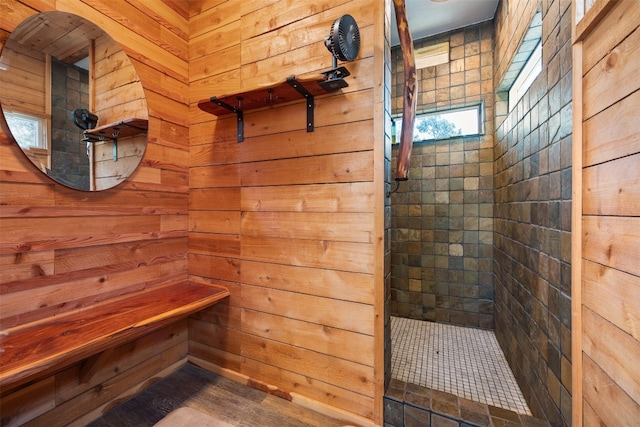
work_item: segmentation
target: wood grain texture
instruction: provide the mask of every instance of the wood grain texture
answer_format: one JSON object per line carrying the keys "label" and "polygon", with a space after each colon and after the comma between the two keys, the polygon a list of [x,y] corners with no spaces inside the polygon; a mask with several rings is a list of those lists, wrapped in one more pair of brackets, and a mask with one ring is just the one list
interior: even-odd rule
{"label": "wood grain texture", "polygon": [[[588,356],[584,354],[584,396],[589,405],[595,413],[596,417],[603,421],[601,425],[633,425],[640,416],[640,406],[632,397],[628,395]],[[615,410],[612,410],[611,406],[615,406]]]}
{"label": "wood grain texture", "polygon": [[636,111],[640,108],[640,91],[636,91],[615,104],[585,121],[583,125],[584,139],[583,159],[585,167],[594,165],[637,153],[637,148],[640,143],[640,124],[637,119]]}
{"label": "wood grain texture", "polygon": [[319,353],[303,348],[290,346],[273,341],[264,339],[253,335],[245,335],[242,345],[242,356],[262,362],[280,369],[286,370],[346,389],[352,392],[371,397],[373,396],[373,383],[367,379],[369,367],[337,358],[323,353]]}
{"label": "wood grain texture", "polygon": [[187,282],[128,295],[84,308],[50,320],[46,319],[26,325],[3,330],[0,339],[4,351],[0,371],[0,385],[5,386],[24,379],[62,363],[70,364],[87,357],[149,333],[212,304],[229,295],[228,291],[223,288],[193,284]]}
{"label": "wood grain texture", "polygon": [[638,277],[603,265],[585,261],[584,266],[585,273],[582,294],[584,307],[606,319],[622,331],[638,340],[640,336],[640,307],[635,303],[640,297],[640,281]]}
{"label": "wood grain texture", "polygon": [[277,425],[285,427],[303,424],[307,426],[326,427],[338,427],[344,425],[345,421],[323,415],[279,398],[264,391],[257,390],[188,364],[182,367],[174,373],[158,382],[94,422],[90,427],[104,427],[128,425],[144,426],[150,427],[171,412],[179,408],[192,408],[202,413],[210,415],[216,419],[234,425],[256,426]]}
{"label": "wood grain texture", "polygon": [[[102,387],[92,387],[85,392],[63,402],[59,402],[56,408],[29,422],[29,425],[44,427],[54,425],[86,425],[118,403],[129,398],[140,390],[147,383],[156,381],[160,378],[168,374],[184,363],[186,346],[179,344],[152,355],[145,361],[128,370],[120,375],[113,376],[101,383]],[[127,357],[134,357],[130,352]],[[78,375],[76,371],[74,375]]]}
{"label": "wood grain texture", "polygon": [[369,273],[373,265],[373,245],[369,244],[315,240],[305,240],[277,238],[263,238],[243,237],[242,244],[242,257],[250,260],[306,267],[325,268],[333,270],[346,271],[361,273]]}
{"label": "wood grain texture", "polygon": [[[262,336],[268,339],[299,347],[303,346],[317,352],[331,354],[336,357],[369,366],[373,366],[373,348],[374,340],[372,336],[318,324],[317,322],[308,322],[285,316],[286,312],[273,315],[268,313],[246,309],[242,309],[242,325],[243,331],[254,335]],[[353,348],[360,349],[354,352]]]}
{"label": "wood grain texture", "polygon": [[[347,242],[372,243],[372,238],[371,232],[373,217],[363,213],[344,213],[336,214],[332,213],[246,212],[242,215],[241,226],[242,236],[257,237],[272,237],[311,240],[323,240]],[[332,228],[326,227],[326,224],[332,224]]]}
{"label": "wood grain texture", "polygon": [[583,14],[582,18],[575,24],[575,28],[572,31],[575,40],[580,41],[588,35],[590,31],[601,22],[610,10],[619,0],[602,0],[600,1],[585,1],[581,7]]}
{"label": "wood grain texture", "polygon": [[589,216],[583,218],[583,258],[600,263],[631,274],[640,275],[640,267],[636,261],[636,255],[640,250],[640,218],[634,217]]}
{"label": "wood grain texture", "polygon": [[[382,238],[375,225],[382,202],[383,181],[383,158],[374,157],[379,139],[375,125],[383,116],[376,108],[375,90],[382,81],[382,65],[375,66],[376,38],[384,36],[377,13],[382,6],[367,0],[325,0],[318,3],[233,0],[197,5],[198,16],[190,21],[192,41],[189,55],[195,66],[190,72],[190,213],[189,270],[192,275],[227,282],[238,287],[227,305],[210,310],[193,329],[206,330],[204,323],[213,323],[212,334],[226,339],[207,341],[202,333],[189,343],[192,356],[251,377],[257,384],[271,384],[284,393],[296,392],[311,399],[373,420],[378,393],[383,396],[375,376],[383,371],[383,358],[376,359],[376,315],[375,282],[376,260],[382,261]],[[233,114],[209,115],[197,107],[198,102],[209,97],[246,92],[276,84],[290,75],[315,75],[331,67],[331,56],[322,43],[334,19],[348,12],[357,20],[364,41],[358,59],[345,65],[350,70],[347,89],[315,97],[315,130],[306,133],[306,113],[302,100],[244,112],[244,142],[236,143],[236,118]],[[356,356],[345,345],[350,341],[369,349]],[[234,315],[232,325],[223,318],[226,313]]]}
{"label": "wood grain texture", "polygon": [[[348,301],[332,300],[321,297],[293,292],[284,291],[251,286],[244,286],[242,290],[242,301],[243,307],[257,311],[285,316],[290,318],[342,329],[364,334],[373,335],[373,313],[370,305],[355,303]],[[349,319],[345,319],[342,313],[350,312]]]}
{"label": "wood grain texture", "polygon": [[[305,79],[296,78],[292,85],[286,80],[272,84],[264,84],[240,93],[222,94],[215,96],[216,100],[242,111],[249,111],[297,101],[304,101],[304,98],[294,86],[299,86],[301,90],[303,89],[312,96],[323,95],[327,92],[316,83],[321,80],[321,74],[316,75],[318,76]],[[234,115],[235,113],[227,108],[210,99],[206,99],[198,102],[198,107],[204,111],[217,116]],[[201,74],[196,70],[191,70],[191,74],[192,78],[202,77],[197,74],[207,75],[211,72],[207,70]],[[219,53],[229,57],[229,52],[223,51]],[[239,61],[239,51],[238,56],[235,61]],[[302,102],[303,106],[306,102]]]}
{"label": "wood grain texture", "polygon": [[398,152],[395,176],[395,180],[407,180],[409,171],[410,160],[413,142],[414,127],[417,103],[417,87],[416,76],[417,74],[412,36],[410,31],[406,7],[404,0],[393,0],[396,20],[403,60],[404,79],[402,101],[403,105],[402,112],[402,121],[400,142],[400,146]]}
{"label": "wood grain texture", "polygon": [[595,2],[574,31],[580,42],[574,45],[574,57],[578,62],[579,73],[573,73],[578,97],[573,100],[580,105],[574,112],[574,146],[583,148],[574,151],[574,165],[577,169],[578,187],[574,181],[574,197],[580,198],[574,210],[574,221],[579,223],[573,246],[579,255],[573,258],[572,270],[578,271],[573,284],[574,335],[573,358],[578,360],[573,372],[574,422],[586,425],[634,425],[640,416],[640,381],[635,363],[640,356],[640,336],[638,330],[640,274],[637,264],[640,239],[637,220],[640,213],[637,193],[638,181],[637,166],[640,150],[637,138],[638,121],[628,115],[638,103],[640,88],[631,74],[635,73],[640,52],[640,28],[638,24],[640,6],[637,2],[600,0]]}
{"label": "wood grain texture", "polygon": [[326,156],[304,157],[293,159],[276,160],[258,163],[241,163],[241,182],[243,186],[284,185],[291,184],[343,183],[347,182],[372,181],[372,171],[370,167],[374,158],[370,151],[330,155]]}
{"label": "wood grain texture", "polygon": [[358,414],[367,419],[373,419],[374,398],[369,397],[335,385],[333,381],[326,382],[317,380],[306,375],[294,372],[290,369],[283,369],[249,357],[242,365],[242,373],[252,378],[265,377],[273,379],[273,384],[283,390],[292,390],[296,393],[306,397],[344,410],[354,414]]}
{"label": "wood grain texture", "polygon": [[26,386],[18,392],[6,396],[2,399],[3,409],[3,418],[14,425],[21,425],[55,408],[55,377],[49,377],[45,379]]}
{"label": "wood grain texture", "polygon": [[[637,59],[640,54],[640,27],[636,29],[617,45],[590,70],[583,76],[584,94],[584,108],[583,112],[584,118],[588,118],[608,107],[618,102],[630,94],[640,89],[640,82],[635,78]],[[625,16],[625,20],[631,18]]]}
{"label": "wood grain texture", "polygon": [[635,29],[640,18],[640,5],[636,2],[630,2],[624,5],[624,1],[599,1],[598,7],[594,9],[592,15],[600,15],[594,23],[593,30],[598,32],[598,37],[584,37],[584,45],[586,54],[582,59],[583,68],[586,73],[608,53],[611,46],[616,46]]}
{"label": "wood grain texture", "polygon": [[[52,371],[57,373],[33,384],[52,384],[51,387],[41,386],[37,392],[30,392],[35,387],[30,385],[12,392],[7,388],[3,388],[2,402],[3,406],[3,416],[9,425],[14,425],[14,420],[22,418],[27,425],[68,425],[79,417],[83,418],[85,424],[100,415],[86,416],[91,409],[107,406],[115,398],[122,398],[122,393],[134,394],[140,384],[162,371],[166,368],[185,358],[187,354],[187,323],[185,319],[135,341],[116,347],[106,362],[94,375],[89,383],[79,383],[79,373],[82,369],[83,363],[76,364],[61,371],[58,367]],[[36,414],[31,414],[27,417],[24,410],[35,403],[49,399],[56,404]],[[107,392],[102,390],[102,383],[111,387]],[[155,366],[148,365],[155,362]]]}
{"label": "wood grain texture", "polygon": [[[640,161],[640,153],[638,153],[584,169],[583,178],[584,193],[583,206],[584,215],[629,216],[634,216],[637,212],[637,207],[640,203],[640,168],[637,167]],[[626,170],[625,174],[621,176],[615,173],[620,170]]]}
{"label": "wood grain texture", "polygon": [[624,332],[604,318],[585,308],[583,312],[584,337],[583,342],[584,353],[600,366],[610,379],[634,401],[640,400],[640,374],[632,362],[640,358],[640,343],[635,337]]}
{"label": "wood grain texture", "polygon": [[[181,16],[179,2],[165,1],[73,2],[4,0],[0,22],[0,40],[4,40],[21,21],[39,11],[62,10],[83,16],[101,27],[119,43],[133,64],[127,68],[121,67],[123,56],[98,64],[107,75],[116,67],[129,74],[136,68],[149,106],[148,144],[140,167],[128,181],[111,190],[93,193],[79,192],[56,184],[33,167],[8,135],[4,124],[0,125],[0,237],[2,249],[0,268],[2,328],[18,327],[25,322],[39,321],[48,316],[66,316],[70,311],[128,293],[187,279],[189,133],[187,116],[188,108],[188,17]],[[67,394],[68,382],[78,381],[81,361],[63,373],[55,374],[60,368],[52,368],[43,381],[56,383],[69,372],[62,389],[41,388],[37,393],[23,392],[17,382],[3,388],[1,402],[3,417],[9,416],[9,408],[26,408],[16,420],[34,425],[68,424],[101,406],[108,406],[112,400],[187,356],[186,321],[181,332],[174,328],[175,340],[157,334],[138,351],[145,338],[115,350],[106,366],[94,373],[90,382]],[[118,96],[104,98],[115,107],[128,111],[138,108],[138,100],[130,104],[114,102]],[[28,402],[54,402],[55,407],[37,405],[41,410],[26,410]],[[108,76],[100,85],[117,87],[116,81]],[[129,96],[130,90],[120,88],[118,94]]]}
{"label": "wood grain texture", "polygon": [[264,287],[270,289],[278,289],[349,301],[371,304],[373,300],[374,292],[370,285],[371,278],[369,274],[321,268],[313,268],[283,264],[255,262],[246,259],[242,261],[241,279],[242,283]]}
{"label": "wood grain texture", "polygon": [[242,189],[242,211],[301,212],[372,212],[373,187],[369,181],[343,184],[322,184],[299,186],[248,187]]}
{"label": "wood grain texture", "polygon": [[[135,275],[128,271],[130,265],[115,265],[108,271],[102,268],[103,276],[96,280],[92,275],[96,273],[96,269],[91,269],[84,274],[74,273],[62,275],[54,280],[43,276],[33,280],[33,285],[29,287],[22,286],[15,282],[6,284],[4,288],[8,290],[2,295],[2,327],[7,328],[61,314],[99,302],[145,289],[166,285],[181,278],[171,271],[177,269],[184,264],[182,260],[178,260],[171,263],[160,263],[137,268]],[[144,278],[164,273],[163,279],[147,280]]]}
{"label": "wood grain texture", "polygon": [[[12,7],[0,17],[2,36],[39,9],[58,9],[82,15],[101,26],[121,44],[140,77],[149,109],[148,143],[142,163],[132,178],[115,189],[89,195],[64,188],[39,175],[3,131],[0,135],[1,263],[10,267],[3,276],[3,296],[12,304],[11,325],[18,327],[20,317],[38,321],[37,311],[66,316],[64,307],[79,307],[149,286],[154,288],[186,277],[224,283],[232,292],[229,302],[195,320],[188,352],[253,377],[257,384],[276,384],[285,394],[294,391],[310,399],[381,422],[379,375],[383,372],[383,361],[368,354],[350,355],[340,343],[352,339],[369,350],[378,338],[372,326],[384,308],[376,305],[377,262],[381,260],[382,232],[372,230],[381,223],[383,159],[378,148],[383,128],[377,102],[384,67],[374,57],[384,36],[377,2],[362,0],[310,3],[228,0],[147,2],[136,0],[66,2],[8,0]],[[350,64],[349,89],[316,99],[316,133],[305,133],[305,111],[294,104],[247,114],[247,144],[235,144],[235,118],[216,118],[197,109],[197,101],[219,93],[230,93],[294,74],[323,71],[331,65],[331,57],[321,42],[334,18],[350,12],[359,22],[364,41],[360,58]],[[62,388],[45,397],[57,406],[38,414],[31,424],[71,423],[86,424],[97,411],[107,409],[112,401],[129,397],[134,389],[185,357],[184,334],[175,343],[138,353],[136,348],[145,338],[121,346],[94,368],[88,384],[75,384],[82,369],[79,363],[55,376]],[[300,301],[305,308],[317,303],[327,319],[294,309],[292,319],[281,314]],[[290,352],[318,363],[323,369],[316,373],[312,363],[296,366],[284,356]],[[268,337],[256,327],[262,318],[278,328]],[[251,350],[264,343],[278,350],[273,356]],[[277,295],[274,314],[262,298]],[[196,331],[201,327],[221,338],[219,343]],[[38,295],[22,308],[27,295]],[[258,311],[243,306],[245,299],[251,303]],[[243,333],[242,310],[248,323]],[[136,110],[135,103],[118,108]],[[241,211],[249,212],[243,226]],[[324,339],[311,343],[318,332]],[[289,326],[300,332],[300,337],[291,333]]]}

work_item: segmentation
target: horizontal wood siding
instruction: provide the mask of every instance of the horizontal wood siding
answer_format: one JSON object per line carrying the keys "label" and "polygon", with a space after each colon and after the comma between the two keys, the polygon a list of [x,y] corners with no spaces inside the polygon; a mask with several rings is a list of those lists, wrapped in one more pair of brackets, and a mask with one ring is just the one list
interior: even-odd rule
{"label": "horizontal wood siding", "polygon": [[[148,110],[144,90],[133,64],[118,44],[110,36],[102,36],[95,41],[92,58],[93,73],[89,75],[91,79],[91,111],[99,117],[98,126],[114,123],[131,118],[148,119]],[[100,190],[112,187],[127,179],[136,168],[145,150],[147,135],[144,133],[119,139],[114,153],[114,143],[110,140],[92,143],[93,175],[92,181],[95,189]]]}
{"label": "horizontal wood siding", "polygon": [[[3,87],[2,98],[2,112],[21,113],[45,119],[47,135],[51,134],[51,106],[49,101],[51,98],[50,77],[45,75],[51,72],[50,57],[44,53],[27,47],[14,41],[8,43],[3,47],[2,52],[4,58],[11,58],[7,61],[11,66],[11,72],[0,72],[0,83]],[[23,149],[24,154],[36,165],[43,169],[51,167],[50,156],[51,148],[48,144],[46,149],[39,148]]]}
{"label": "horizontal wood siding", "polygon": [[640,418],[640,370],[636,367],[640,356],[640,335],[637,326],[640,319],[640,269],[637,262],[640,249],[640,177],[638,173],[640,158],[640,122],[634,113],[640,106],[640,82],[633,75],[637,74],[640,55],[640,3],[632,1],[607,2],[599,0],[587,14],[590,21],[588,29],[581,33],[582,41],[576,47],[582,56],[580,82],[584,107],[576,112],[576,118],[582,125],[582,153],[581,186],[582,208],[581,234],[577,236],[581,249],[582,277],[579,288],[581,305],[575,308],[580,316],[581,330],[578,338],[581,366],[574,372],[582,399],[576,406],[575,419],[587,425],[634,425]]}
{"label": "horizontal wood siding", "polygon": [[[194,5],[190,22],[190,126],[189,274],[229,285],[232,294],[228,303],[203,311],[190,324],[190,356],[226,368],[277,388],[282,395],[297,394],[369,419],[382,416],[374,411],[376,398],[381,401],[382,358],[376,359],[376,278],[378,265],[382,266],[381,228],[376,233],[376,194],[385,188],[374,173],[376,164],[383,170],[373,143],[383,141],[375,136],[374,25],[376,5],[368,0],[305,2],[260,0],[249,2],[231,0]],[[348,89],[315,98],[315,131],[307,134],[304,102],[244,113],[245,142],[236,142],[236,116],[215,117],[196,108],[198,101],[284,80],[288,76],[319,72],[331,68],[331,56],[322,43],[334,19],[348,12],[355,17],[362,34],[362,49],[357,61],[345,64],[351,73]]]}
{"label": "horizontal wood siding", "polygon": [[[149,141],[141,164],[132,177],[114,189],[94,193],[75,191],[54,183],[31,164],[8,134],[4,122],[0,127],[0,323],[3,328],[53,315],[111,297],[187,278],[188,182],[188,65],[188,20],[171,1],[76,1],[72,2],[3,0],[4,8],[0,23],[1,41],[24,19],[42,10],[61,10],[83,16],[101,27],[122,45],[141,79],[149,111]],[[84,385],[77,380],[82,364],[57,369],[49,377],[35,378],[31,384],[13,391],[3,390],[1,405],[4,425],[83,425],[134,392],[151,378],[163,375],[187,356],[187,322],[183,321],[149,336],[117,348],[104,366]],[[123,90],[120,101],[135,101]]]}
{"label": "horizontal wood siding", "polygon": [[31,50],[24,46],[9,42],[3,49],[3,55],[11,55],[11,72],[0,72],[0,81],[3,86],[3,111],[18,112],[36,115],[40,117],[49,118],[48,109],[45,104],[48,91],[46,87],[47,78],[45,77],[46,63],[46,54]]}

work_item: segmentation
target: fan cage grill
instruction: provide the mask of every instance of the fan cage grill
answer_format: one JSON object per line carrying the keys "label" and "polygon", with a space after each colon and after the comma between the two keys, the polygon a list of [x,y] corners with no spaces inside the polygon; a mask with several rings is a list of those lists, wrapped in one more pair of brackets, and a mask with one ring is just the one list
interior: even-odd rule
{"label": "fan cage grill", "polygon": [[335,20],[332,25],[330,33],[325,42],[326,46],[334,56],[343,61],[351,61],[357,58],[360,47],[360,36],[359,29],[355,20],[351,15],[345,15]]}

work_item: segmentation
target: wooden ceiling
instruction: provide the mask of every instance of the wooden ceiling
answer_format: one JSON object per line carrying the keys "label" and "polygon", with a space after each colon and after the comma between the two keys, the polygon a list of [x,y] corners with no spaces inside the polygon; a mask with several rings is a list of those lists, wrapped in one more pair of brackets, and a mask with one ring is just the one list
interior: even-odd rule
{"label": "wooden ceiling", "polygon": [[97,38],[104,34],[100,28],[81,17],[59,12],[49,12],[35,15],[22,23],[11,35],[11,41],[39,52],[48,53],[59,60],[68,63],[74,63],[88,56],[89,50],[89,41]]}

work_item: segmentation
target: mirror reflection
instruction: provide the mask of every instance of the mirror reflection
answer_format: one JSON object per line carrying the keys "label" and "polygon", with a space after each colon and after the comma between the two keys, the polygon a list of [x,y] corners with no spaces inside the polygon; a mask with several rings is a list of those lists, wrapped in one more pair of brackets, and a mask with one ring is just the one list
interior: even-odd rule
{"label": "mirror reflection", "polygon": [[135,171],[143,156],[147,139],[148,111],[143,89],[134,67],[118,43],[94,24],[79,16],[63,12],[45,12],[32,16],[23,22],[11,33],[2,50],[0,57],[0,102],[5,120],[15,140],[35,166],[57,182],[79,190],[92,191],[110,188],[125,180]]}

